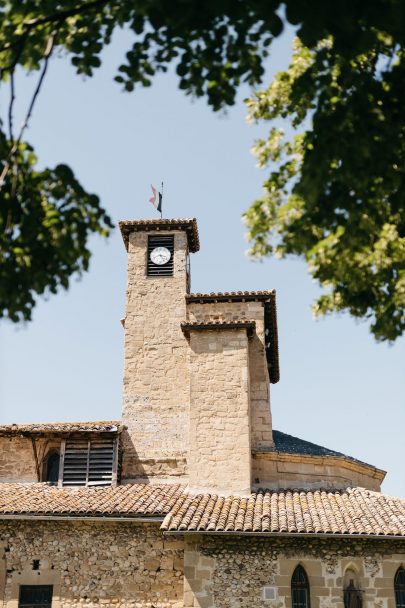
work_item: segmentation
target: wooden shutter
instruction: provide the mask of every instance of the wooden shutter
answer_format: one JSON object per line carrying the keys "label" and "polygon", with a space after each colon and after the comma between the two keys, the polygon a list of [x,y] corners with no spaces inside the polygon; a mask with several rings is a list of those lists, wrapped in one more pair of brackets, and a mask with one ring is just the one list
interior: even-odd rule
{"label": "wooden shutter", "polygon": [[88,477],[88,467],[89,455],[90,441],[86,440],[67,440],[66,442],[64,458],[63,479],[63,486],[86,486]]}
{"label": "wooden shutter", "polygon": [[[149,236],[148,240],[147,261],[147,276],[173,276],[174,260],[174,236],[170,235],[164,236]],[[154,264],[150,258],[151,251],[158,247],[164,247],[170,251],[171,256],[169,260],[166,264],[160,265]]]}
{"label": "wooden shutter", "polygon": [[110,439],[101,439],[92,441],[90,447],[88,477],[88,485],[111,485],[113,474],[114,448],[114,442]]}
{"label": "wooden shutter", "polygon": [[110,486],[116,479],[116,462],[117,440],[112,437],[101,438],[91,439],[70,439],[66,440],[64,451],[62,485],[78,487],[83,486]]}

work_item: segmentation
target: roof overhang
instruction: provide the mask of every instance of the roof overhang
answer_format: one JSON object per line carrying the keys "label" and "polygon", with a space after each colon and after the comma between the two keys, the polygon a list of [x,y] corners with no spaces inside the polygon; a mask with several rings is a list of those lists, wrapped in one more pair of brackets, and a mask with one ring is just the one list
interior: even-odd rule
{"label": "roof overhang", "polygon": [[241,321],[223,321],[201,322],[189,322],[181,323],[181,328],[185,336],[189,337],[191,331],[212,331],[235,330],[245,330],[248,338],[253,337],[256,327],[255,321],[239,320]]}
{"label": "roof overhang", "polygon": [[200,245],[197,221],[196,218],[187,219],[159,219],[137,220],[123,220],[119,221],[119,226],[125,247],[128,250],[129,237],[132,232],[139,231],[146,232],[151,231],[155,232],[160,231],[185,231],[187,235],[189,251],[193,253],[199,251]]}
{"label": "roof overhang", "polygon": [[122,432],[124,427],[121,421],[97,421],[93,422],[70,422],[19,424],[0,425],[0,436],[36,437],[53,435],[62,436],[66,436],[74,434],[118,434]]}

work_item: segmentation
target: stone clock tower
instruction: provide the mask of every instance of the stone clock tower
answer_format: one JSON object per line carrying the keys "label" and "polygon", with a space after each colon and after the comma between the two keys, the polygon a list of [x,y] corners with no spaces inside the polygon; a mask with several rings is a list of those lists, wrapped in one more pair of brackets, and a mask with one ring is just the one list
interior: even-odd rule
{"label": "stone clock tower", "polygon": [[128,253],[128,280],[125,318],[123,322],[125,331],[124,391],[123,400],[123,422],[127,428],[123,448],[123,479],[153,478],[157,479],[184,475],[186,471],[189,421],[189,381],[188,346],[181,329],[181,323],[186,317],[186,295],[189,290],[189,254],[199,250],[199,241],[196,220],[159,220],[120,221],[120,227]]}

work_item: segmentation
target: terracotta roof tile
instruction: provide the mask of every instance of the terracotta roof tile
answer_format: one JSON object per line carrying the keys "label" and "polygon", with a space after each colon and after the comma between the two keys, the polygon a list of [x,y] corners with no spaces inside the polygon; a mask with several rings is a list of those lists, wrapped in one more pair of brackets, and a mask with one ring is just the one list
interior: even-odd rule
{"label": "terracotta roof tile", "polygon": [[186,301],[192,303],[194,302],[209,303],[220,301],[252,301],[257,300],[262,301],[271,299],[275,294],[275,290],[269,290],[267,291],[242,291],[222,292],[200,293],[191,293],[186,295]]}
{"label": "terracotta roof tile", "polygon": [[0,425],[0,435],[40,434],[43,433],[62,433],[85,432],[120,432],[124,429],[121,421],[113,420],[110,421],[76,422],[35,423],[25,424],[12,424]]}
{"label": "terracotta roof tile", "polygon": [[18,483],[0,483],[0,517],[6,515],[34,515],[77,516],[81,515],[90,516],[117,517],[164,516],[174,506],[185,488],[177,484],[156,485],[138,484],[127,484],[116,487],[90,488],[59,488],[43,483],[26,484]]}
{"label": "terracotta roof tile", "polygon": [[152,485],[140,484],[126,484],[118,487],[98,488],[57,488],[44,483],[25,484],[19,483],[2,483],[0,487],[0,516],[20,515],[39,516],[130,517],[165,516],[161,530],[176,532],[213,532],[264,533],[291,533],[405,536],[405,500],[359,488],[350,488],[344,491],[308,490],[260,490],[247,497],[225,496],[206,494],[193,495],[185,493],[185,488],[177,484]]}
{"label": "terracotta roof tile", "polygon": [[405,500],[388,496],[360,488],[350,488],[344,491],[308,490],[260,490],[246,498],[233,496],[225,497],[204,494],[194,496],[182,495],[164,520],[162,526],[163,530],[181,532],[189,531],[198,532],[241,532],[330,534],[334,535],[345,534],[405,536]]}
{"label": "terracotta roof tile", "polygon": [[123,220],[118,222],[126,249],[128,249],[128,242],[130,233],[139,229],[144,230],[151,230],[155,231],[160,230],[172,230],[181,229],[187,232],[189,250],[193,253],[199,251],[200,245],[197,221],[195,218],[185,218],[183,219],[152,219],[130,220]]}

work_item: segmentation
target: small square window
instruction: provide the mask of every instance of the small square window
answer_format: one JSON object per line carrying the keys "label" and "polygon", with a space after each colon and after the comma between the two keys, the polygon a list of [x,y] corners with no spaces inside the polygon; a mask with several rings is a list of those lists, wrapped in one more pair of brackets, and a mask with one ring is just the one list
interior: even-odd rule
{"label": "small square window", "polygon": [[52,601],[53,587],[50,585],[24,585],[20,587],[19,608],[46,608],[51,607]]}

